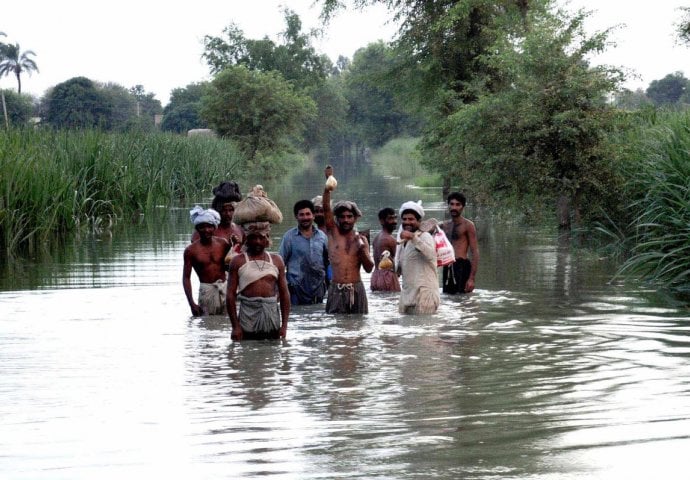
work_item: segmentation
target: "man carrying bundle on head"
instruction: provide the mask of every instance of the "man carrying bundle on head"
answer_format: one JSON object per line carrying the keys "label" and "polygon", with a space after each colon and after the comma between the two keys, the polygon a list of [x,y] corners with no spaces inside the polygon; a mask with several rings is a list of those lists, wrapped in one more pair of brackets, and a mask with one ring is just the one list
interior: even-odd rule
{"label": "man carrying bundle on head", "polygon": [[[227,240],[215,236],[214,234],[220,221],[220,215],[213,209],[205,210],[197,205],[189,214],[199,238],[186,247],[184,253],[184,261],[182,282],[184,291],[193,315],[217,315],[225,313],[226,278],[224,267],[224,259],[230,249],[230,245]],[[194,302],[191,287],[191,272],[193,268],[200,280],[198,304]]]}
{"label": "man carrying bundle on head", "polygon": [[[262,206],[258,199],[267,197],[256,197],[248,203],[253,205],[243,205],[240,211],[244,212],[242,227],[245,233],[245,251],[232,259],[229,266],[229,277],[226,301],[227,309],[232,325],[232,340],[255,339],[269,339],[284,338],[286,334],[290,309],[290,297],[286,277],[285,265],[280,255],[268,253],[265,249],[270,246],[270,223],[263,220],[270,218],[282,220],[282,215],[274,203],[266,201],[267,206]],[[254,221],[248,221],[254,211]]]}
{"label": "man carrying bundle on head", "polygon": [[369,244],[366,237],[356,232],[355,225],[357,220],[363,215],[355,203],[350,201],[338,201],[331,210],[331,192],[337,187],[332,167],[328,166],[325,171],[327,179],[322,199],[325,217],[325,226],[327,231],[329,260],[332,267],[332,280],[329,286],[326,308],[326,313],[368,314],[368,306],[365,288],[360,278],[360,267],[364,268],[366,272],[371,272],[374,264],[369,252]]}

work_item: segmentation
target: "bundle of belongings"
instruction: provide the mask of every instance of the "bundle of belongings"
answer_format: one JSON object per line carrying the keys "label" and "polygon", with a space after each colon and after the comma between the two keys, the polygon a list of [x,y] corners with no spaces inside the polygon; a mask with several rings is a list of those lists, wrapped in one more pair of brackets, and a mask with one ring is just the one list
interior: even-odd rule
{"label": "bundle of belongings", "polygon": [[257,222],[268,222],[274,224],[281,223],[283,218],[281,211],[275,203],[267,197],[262,185],[255,185],[248,194],[246,198],[238,202],[235,207],[235,211],[233,219],[236,224],[243,224]]}
{"label": "bundle of belongings", "polygon": [[213,188],[213,193],[214,197],[219,197],[225,202],[239,202],[242,198],[239,186],[236,182],[232,181],[222,181],[219,186]]}

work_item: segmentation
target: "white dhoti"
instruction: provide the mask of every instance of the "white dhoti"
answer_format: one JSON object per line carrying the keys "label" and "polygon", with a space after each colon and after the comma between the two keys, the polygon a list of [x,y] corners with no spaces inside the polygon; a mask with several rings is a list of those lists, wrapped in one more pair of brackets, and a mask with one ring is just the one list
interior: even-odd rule
{"label": "white dhoti", "polygon": [[199,298],[198,302],[205,315],[223,315],[226,311],[226,298],[227,282],[222,280],[218,280],[213,283],[201,283],[199,289]]}

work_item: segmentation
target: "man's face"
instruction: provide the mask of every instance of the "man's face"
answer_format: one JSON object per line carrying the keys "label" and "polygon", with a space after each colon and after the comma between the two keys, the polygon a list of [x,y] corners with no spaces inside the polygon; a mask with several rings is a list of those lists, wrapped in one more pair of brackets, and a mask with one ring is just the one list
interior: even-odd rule
{"label": "man's face", "polygon": [[340,210],[337,216],[338,227],[341,233],[346,233],[352,231],[356,222],[356,218],[354,214],[348,210],[344,209]]}
{"label": "man's face", "polygon": [[268,238],[264,235],[256,233],[249,233],[246,238],[245,244],[247,249],[247,253],[252,255],[256,255],[262,253],[268,245]]}
{"label": "man's face", "polygon": [[235,209],[234,205],[230,202],[222,203],[220,214],[221,219],[221,223],[226,224],[230,224],[233,218]]}
{"label": "man's face", "polygon": [[304,208],[299,210],[298,211],[296,217],[298,224],[299,229],[304,230],[311,229],[314,221],[314,215],[310,208]]}
{"label": "man's face", "polygon": [[314,211],[314,222],[319,226],[323,226],[325,223],[325,217],[324,210],[322,206],[315,206]]}
{"label": "man's face", "polygon": [[459,201],[455,199],[451,199],[448,203],[448,207],[449,211],[451,217],[459,217],[462,213],[464,207]]}
{"label": "man's face", "polygon": [[384,219],[380,220],[380,223],[383,229],[387,231],[389,233],[393,232],[397,226],[397,215],[395,214],[389,214],[391,215],[387,215]]}
{"label": "man's face", "polygon": [[205,241],[210,239],[213,235],[217,227],[209,223],[201,223],[196,225],[196,229],[199,233],[201,240]]}
{"label": "man's face", "polygon": [[407,231],[412,232],[416,232],[419,228],[420,222],[417,218],[413,213],[404,213],[401,218],[402,222],[402,228]]}

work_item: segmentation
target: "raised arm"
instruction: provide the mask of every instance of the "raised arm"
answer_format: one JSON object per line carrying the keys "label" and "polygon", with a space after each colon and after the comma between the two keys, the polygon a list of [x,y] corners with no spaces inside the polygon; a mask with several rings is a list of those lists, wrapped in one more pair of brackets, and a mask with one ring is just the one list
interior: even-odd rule
{"label": "raised arm", "polygon": [[[324,188],[323,198],[322,196],[325,222],[325,225],[328,230],[335,228],[336,226],[335,220],[331,206],[331,193],[334,188],[326,184]],[[325,170],[325,175],[326,179],[333,174],[333,170],[332,166],[328,165]]]}

